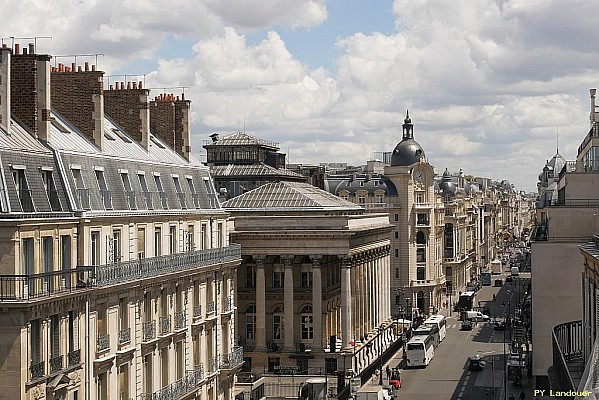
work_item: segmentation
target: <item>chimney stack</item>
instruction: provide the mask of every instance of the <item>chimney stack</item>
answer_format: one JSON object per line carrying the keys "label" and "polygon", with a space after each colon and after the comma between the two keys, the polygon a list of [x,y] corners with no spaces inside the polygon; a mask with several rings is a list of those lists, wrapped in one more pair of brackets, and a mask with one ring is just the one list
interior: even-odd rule
{"label": "chimney stack", "polygon": [[10,131],[11,101],[11,82],[10,77],[11,65],[11,57],[12,53],[10,47],[9,49],[4,43],[1,49],[0,47],[0,128],[4,129],[8,134]]}
{"label": "chimney stack", "polygon": [[102,151],[104,148],[104,105],[103,72],[94,70],[96,65],[92,65],[92,71],[86,71],[78,72],[59,63],[58,71],[52,72],[51,77],[52,86],[51,97],[53,106],[83,134]]}
{"label": "chimney stack", "polygon": [[45,141],[49,141],[50,129],[50,78],[50,55],[35,55],[33,44],[29,46],[29,53],[25,47],[22,54],[18,54],[19,45],[15,43],[15,51],[11,58],[10,75],[11,101],[10,99],[11,113],[17,116],[26,129],[36,138]]}
{"label": "chimney stack", "polygon": [[145,149],[149,149],[150,114],[149,105],[149,89],[142,89],[141,82],[138,87],[135,81],[132,88],[130,81],[127,85],[127,89],[124,88],[124,84],[119,85],[118,81],[116,85],[116,90],[112,88],[104,93],[105,112],[108,115]]}
{"label": "chimney stack", "polygon": [[183,94],[180,99],[172,94],[161,94],[151,101],[150,116],[151,129],[177,153],[189,161],[191,153],[190,140],[190,101],[185,99]]}

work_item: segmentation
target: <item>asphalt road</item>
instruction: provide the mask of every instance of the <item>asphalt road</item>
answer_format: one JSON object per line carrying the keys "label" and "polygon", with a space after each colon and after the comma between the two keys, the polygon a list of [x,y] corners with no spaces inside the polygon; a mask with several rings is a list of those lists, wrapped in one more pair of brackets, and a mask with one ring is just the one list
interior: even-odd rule
{"label": "asphalt road", "polygon": [[[461,331],[457,312],[447,319],[447,336],[435,351],[435,356],[429,365],[422,369],[403,369],[402,374],[402,386],[398,393],[398,399],[480,400],[491,399],[503,399],[504,349],[504,331],[494,331],[491,323],[479,323],[473,327],[473,331]],[[505,315],[509,304],[513,311],[518,295],[513,282],[502,287],[486,286],[477,292],[477,301],[490,301],[491,315],[499,317]],[[479,355],[489,362],[482,371],[474,372],[468,371],[467,366],[468,356]],[[505,281],[506,273],[494,276],[492,282],[500,278]],[[530,279],[530,273],[520,273],[520,279]],[[509,342],[509,329],[505,334],[505,341]],[[493,294],[497,295],[496,300],[492,302]],[[506,343],[505,352],[510,351]],[[521,285],[520,293],[524,293]]]}

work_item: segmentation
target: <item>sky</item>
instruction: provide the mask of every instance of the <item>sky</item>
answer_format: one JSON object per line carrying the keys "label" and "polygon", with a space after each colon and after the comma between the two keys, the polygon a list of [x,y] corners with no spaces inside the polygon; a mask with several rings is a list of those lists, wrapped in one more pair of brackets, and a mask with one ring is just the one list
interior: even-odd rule
{"label": "sky", "polygon": [[599,2],[575,0],[317,0],[60,0],[4,0],[0,5],[0,34],[4,42],[26,44],[36,37],[37,53],[54,55],[52,63],[65,63],[90,61],[106,74],[105,81],[142,80],[153,98],[161,93],[184,94],[192,103],[192,153],[205,154],[202,145],[214,131],[223,136],[241,130],[260,138],[278,143],[291,163],[335,162],[361,166],[377,152],[390,152],[401,139],[402,125],[407,109],[414,125],[414,137],[437,172],[462,170],[465,174],[510,181],[517,190],[535,191],[540,171],[557,150],[568,160],[575,160],[578,147],[589,129],[589,89],[599,86],[599,31],[596,27]]}

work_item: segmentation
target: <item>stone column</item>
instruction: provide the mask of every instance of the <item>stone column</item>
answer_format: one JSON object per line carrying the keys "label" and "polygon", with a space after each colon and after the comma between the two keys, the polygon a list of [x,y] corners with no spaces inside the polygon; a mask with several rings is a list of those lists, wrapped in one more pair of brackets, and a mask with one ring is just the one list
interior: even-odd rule
{"label": "stone column", "polygon": [[351,351],[353,347],[348,343],[353,340],[352,333],[352,304],[351,281],[351,258],[348,256],[341,256],[341,281],[341,324],[343,345],[343,349]]}
{"label": "stone column", "polygon": [[322,321],[323,321],[322,304],[322,290],[321,267],[322,255],[318,255],[316,256],[311,256],[312,264],[313,283],[312,290],[313,323],[314,332],[314,336],[312,344],[312,352],[322,352],[323,348]]}
{"label": "stone column", "polygon": [[285,255],[281,257],[285,265],[284,276],[284,319],[285,317],[284,326],[284,351],[295,351],[294,338],[294,293],[293,270],[293,255]]}
{"label": "stone column", "polygon": [[266,351],[266,308],[265,293],[266,289],[265,280],[265,269],[264,262],[266,257],[263,255],[255,255],[254,258],[256,265],[256,326],[255,347],[256,351]]}

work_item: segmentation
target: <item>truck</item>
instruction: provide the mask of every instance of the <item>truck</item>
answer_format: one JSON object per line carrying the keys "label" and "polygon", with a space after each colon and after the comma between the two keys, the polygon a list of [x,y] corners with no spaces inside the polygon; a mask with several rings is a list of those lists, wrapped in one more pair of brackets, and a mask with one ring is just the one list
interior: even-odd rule
{"label": "truck", "polygon": [[480,281],[482,286],[491,286],[491,276],[492,274],[490,270],[488,269],[484,269],[486,270],[481,271],[481,277]]}

